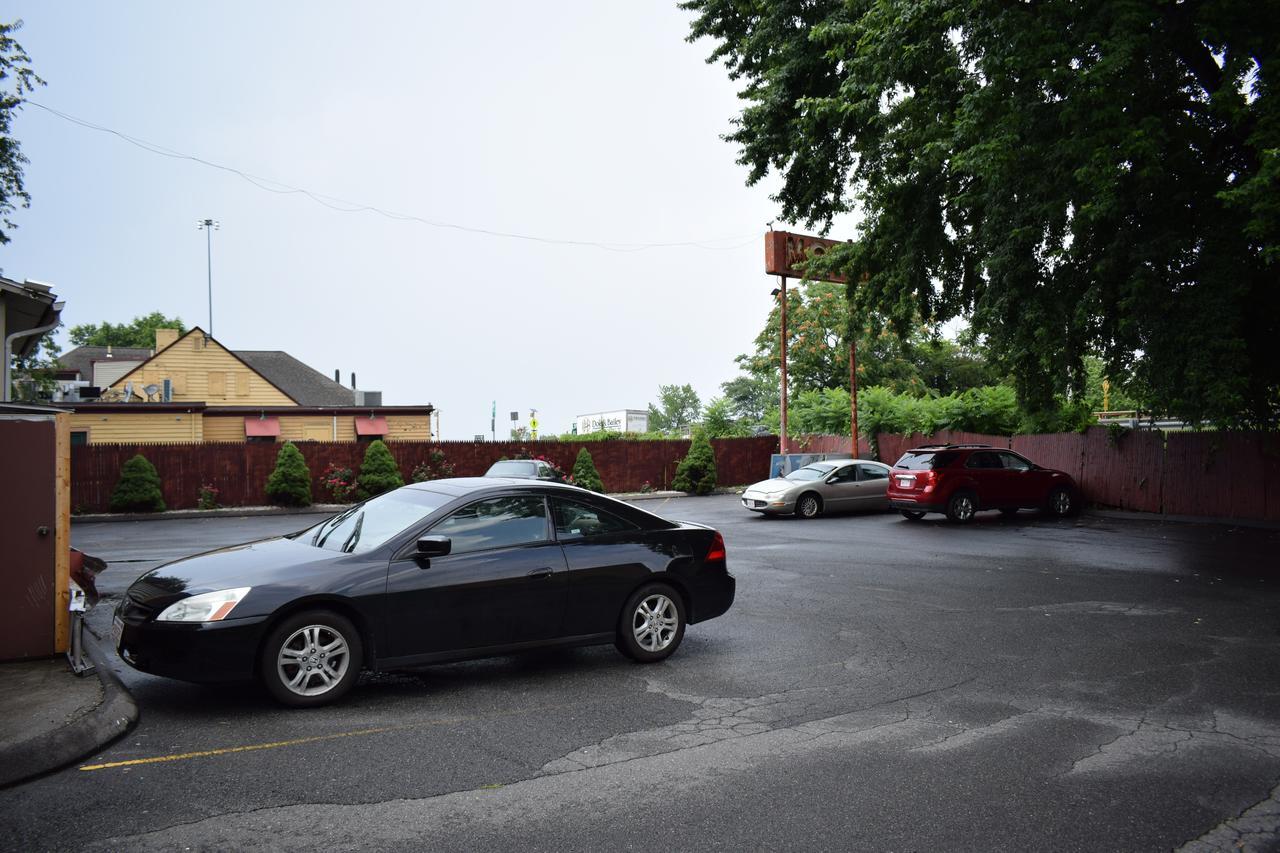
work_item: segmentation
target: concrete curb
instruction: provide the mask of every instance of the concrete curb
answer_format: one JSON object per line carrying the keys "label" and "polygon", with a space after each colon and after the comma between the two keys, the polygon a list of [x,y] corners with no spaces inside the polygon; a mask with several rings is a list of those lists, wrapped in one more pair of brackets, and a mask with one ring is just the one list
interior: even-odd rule
{"label": "concrete curb", "polygon": [[138,707],[131,694],[107,664],[102,653],[92,641],[84,644],[103,689],[102,702],[87,714],[57,729],[41,733],[5,751],[0,762],[0,788],[4,788],[59,769],[97,752],[129,731],[139,718]]}
{"label": "concrete curb", "polygon": [[1275,530],[1280,530],[1280,523],[1265,520],[1224,517],[1210,517],[1154,513],[1087,507],[1082,512],[1092,516],[1120,520],[1217,525],[1232,527],[1245,527]]}
{"label": "concrete curb", "polygon": [[326,515],[335,513],[347,508],[351,504],[315,504],[302,508],[266,506],[262,507],[231,507],[212,510],[178,510],[155,513],[101,513],[72,515],[72,523],[89,523],[168,520],[181,520],[211,518],[230,518],[271,515]]}

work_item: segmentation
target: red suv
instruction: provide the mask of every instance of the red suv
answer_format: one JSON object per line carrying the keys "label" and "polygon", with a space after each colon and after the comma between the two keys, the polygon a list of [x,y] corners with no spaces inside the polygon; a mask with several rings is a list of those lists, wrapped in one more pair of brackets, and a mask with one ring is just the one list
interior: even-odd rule
{"label": "red suv", "polygon": [[968,523],[979,510],[995,509],[1006,515],[1013,515],[1021,508],[1036,508],[1058,517],[1070,515],[1077,509],[1078,491],[1074,480],[1064,472],[1040,467],[1015,452],[986,445],[930,445],[908,450],[893,466],[887,493],[890,505],[911,520],[918,520],[928,512],[943,512],[953,522]]}

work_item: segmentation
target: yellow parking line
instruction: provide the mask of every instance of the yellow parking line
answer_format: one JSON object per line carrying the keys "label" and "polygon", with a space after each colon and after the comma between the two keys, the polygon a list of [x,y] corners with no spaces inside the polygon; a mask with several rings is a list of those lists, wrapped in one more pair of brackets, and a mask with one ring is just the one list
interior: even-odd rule
{"label": "yellow parking line", "polygon": [[383,733],[406,727],[382,727],[265,743],[175,754],[92,765],[80,766],[79,771],[90,771],[175,761],[298,745],[341,738]]}
{"label": "yellow parking line", "polygon": [[264,743],[205,750],[82,766],[77,769],[84,771],[93,771],[217,756],[300,745],[344,738],[407,730],[416,728],[457,723],[480,719],[489,719],[519,715],[525,713],[538,713],[575,707],[578,703],[563,703],[554,705],[487,714],[466,715],[395,726],[388,726],[321,735]]}

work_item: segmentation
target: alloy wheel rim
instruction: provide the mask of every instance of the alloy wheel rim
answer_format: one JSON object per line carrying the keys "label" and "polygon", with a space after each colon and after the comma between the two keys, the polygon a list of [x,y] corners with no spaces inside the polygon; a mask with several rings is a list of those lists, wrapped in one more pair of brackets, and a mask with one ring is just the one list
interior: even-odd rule
{"label": "alloy wheel rim", "polygon": [[973,516],[973,506],[972,501],[969,497],[965,496],[958,499],[957,504],[957,516],[962,520],[967,520]]}
{"label": "alloy wheel rim", "polygon": [[801,514],[806,517],[813,517],[817,515],[817,500],[811,497],[808,497],[802,500],[801,509]]}
{"label": "alloy wheel rim", "polygon": [[1054,496],[1054,509],[1057,514],[1064,516],[1070,507],[1070,496],[1064,491],[1059,490]]}
{"label": "alloy wheel rim", "polygon": [[653,594],[643,599],[638,605],[633,615],[633,635],[638,645],[647,652],[661,651],[671,645],[674,640],[678,624],[678,611],[673,601],[663,594]]}
{"label": "alloy wheel rim", "polygon": [[329,626],[321,625],[310,625],[294,631],[281,646],[277,658],[277,670],[281,683],[291,692],[300,696],[317,696],[332,690],[346,674],[350,665],[349,647],[344,636]]}

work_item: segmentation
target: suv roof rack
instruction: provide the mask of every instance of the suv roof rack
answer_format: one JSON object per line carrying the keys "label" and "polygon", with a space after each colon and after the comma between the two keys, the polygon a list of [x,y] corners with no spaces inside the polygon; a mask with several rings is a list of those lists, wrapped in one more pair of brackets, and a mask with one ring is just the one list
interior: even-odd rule
{"label": "suv roof rack", "polygon": [[994,446],[989,444],[975,443],[969,443],[965,444],[937,444],[919,445],[911,450],[930,450],[953,449],[990,448],[994,448]]}

